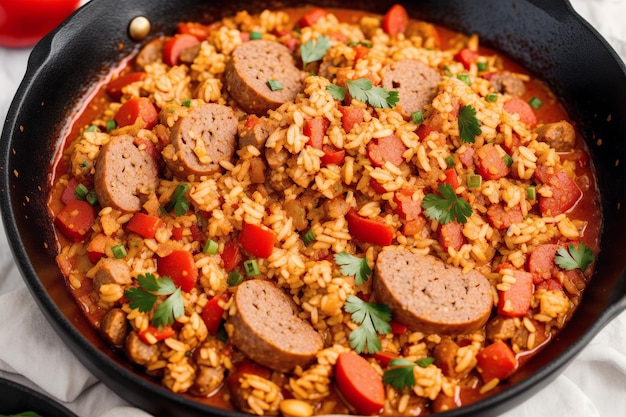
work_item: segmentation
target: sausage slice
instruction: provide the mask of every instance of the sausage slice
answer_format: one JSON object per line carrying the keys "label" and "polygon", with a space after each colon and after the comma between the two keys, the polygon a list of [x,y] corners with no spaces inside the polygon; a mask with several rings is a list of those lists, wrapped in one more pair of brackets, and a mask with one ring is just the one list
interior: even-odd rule
{"label": "sausage slice", "polygon": [[96,161],[94,178],[95,184],[95,192],[102,207],[110,206],[124,212],[135,212],[140,210],[142,202],[147,199],[148,195],[155,190],[158,182],[158,168],[157,163],[147,152],[140,150],[134,142],[135,138],[130,135],[120,135],[112,138],[107,144],[103,146]]}
{"label": "sausage slice", "polygon": [[474,270],[464,274],[460,268],[451,266],[432,256],[413,253],[400,248],[391,248],[381,252],[378,256],[375,268],[373,282],[374,293],[379,301],[389,306],[393,311],[394,320],[398,320],[414,330],[432,333],[447,334],[466,334],[481,328],[489,318],[493,305],[490,283],[484,275]]}
{"label": "sausage slice", "polygon": [[234,304],[236,311],[234,315],[229,316],[228,322],[232,325],[232,332],[229,336],[229,340],[246,355],[258,363],[275,370],[286,372],[299,365],[304,367],[312,361],[317,352],[323,348],[323,341],[321,337],[310,324],[298,317],[296,308],[292,300],[279,288],[270,281],[255,279],[246,281],[239,285],[234,296]]}
{"label": "sausage slice", "polygon": [[197,107],[190,111],[187,116],[178,120],[174,125],[171,132],[171,143],[163,149],[162,155],[168,166],[175,176],[185,180],[191,175],[198,176],[208,175],[217,172],[220,168],[219,162],[223,160],[232,161],[236,146],[237,120],[232,110],[226,106],[213,103],[209,103]]}
{"label": "sausage slice", "polygon": [[385,89],[398,91],[399,101],[397,105],[400,110],[403,117],[410,118],[412,113],[423,109],[425,105],[432,101],[437,85],[441,81],[441,76],[438,71],[419,61],[415,60],[402,60],[391,64],[383,69],[382,74],[382,85]]}
{"label": "sausage slice", "polygon": [[[303,73],[295,66],[295,62],[289,49],[276,41],[256,40],[241,44],[233,51],[231,60],[227,64],[225,71],[226,86],[231,96],[246,112],[262,115],[271,109],[275,109],[285,102],[293,100],[302,89]],[[272,89],[267,83],[272,79],[280,84]]]}

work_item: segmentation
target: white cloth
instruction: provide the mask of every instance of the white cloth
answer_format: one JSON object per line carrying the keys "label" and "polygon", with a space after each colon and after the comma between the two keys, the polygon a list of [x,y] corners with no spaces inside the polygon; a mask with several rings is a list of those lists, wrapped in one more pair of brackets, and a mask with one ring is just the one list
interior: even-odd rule
{"label": "white cloth", "polygon": [[[0,223],[0,376],[11,379],[44,393],[60,402],[81,417],[150,417],[147,413],[131,406],[92,376],[72,354],[50,326],[36,305],[22,281],[9,249],[6,236]],[[625,312],[614,320],[586,347],[566,370],[550,385],[521,405],[505,413],[502,417],[549,417],[558,416],[581,417],[609,417],[623,415],[626,408],[626,319]],[[573,7],[602,34],[626,61],[626,0],[572,0]],[[4,120],[12,98],[25,71],[29,50],[15,50],[0,48],[0,120]]]}

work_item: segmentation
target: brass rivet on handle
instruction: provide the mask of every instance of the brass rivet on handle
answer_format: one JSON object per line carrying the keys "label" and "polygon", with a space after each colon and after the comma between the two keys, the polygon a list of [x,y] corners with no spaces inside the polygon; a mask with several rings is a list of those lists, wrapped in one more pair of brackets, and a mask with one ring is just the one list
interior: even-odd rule
{"label": "brass rivet on handle", "polygon": [[129,27],[129,32],[130,36],[133,40],[140,41],[146,38],[150,32],[151,28],[151,23],[146,17],[142,16],[137,16],[131,20]]}

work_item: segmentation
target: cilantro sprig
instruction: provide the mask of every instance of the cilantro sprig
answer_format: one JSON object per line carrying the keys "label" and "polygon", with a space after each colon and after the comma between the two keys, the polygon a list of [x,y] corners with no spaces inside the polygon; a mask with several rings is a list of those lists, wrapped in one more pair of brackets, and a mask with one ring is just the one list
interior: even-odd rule
{"label": "cilantro sprig", "polygon": [[137,276],[137,282],[140,287],[131,287],[125,291],[125,296],[130,302],[130,307],[134,309],[136,308],[141,312],[147,312],[151,311],[158,300],[160,296],[168,296],[157,308],[153,316],[152,323],[156,326],[164,326],[173,324],[176,319],[184,314],[184,306],[180,287],[176,287],[173,281],[168,277],[157,278],[151,273]]}
{"label": "cilantro sprig", "polygon": [[[347,80],[346,85],[351,97],[364,103],[372,106],[376,108],[393,108],[399,100],[399,95],[397,91],[391,91],[381,87],[374,87],[371,80],[367,78],[361,78],[354,80]],[[331,84],[326,87],[333,98],[342,101],[345,97],[345,87],[341,87],[334,84]]]}
{"label": "cilantro sprig", "polygon": [[424,214],[430,219],[437,219],[442,225],[454,221],[461,223],[467,223],[467,218],[472,215],[473,211],[469,203],[462,198],[457,196],[452,186],[448,183],[439,183],[438,188],[439,194],[431,193],[425,196],[422,202],[422,206],[424,209]]}
{"label": "cilantro sprig", "polygon": [[190,188],[189,184],[183,183],[177,185],[177,186],[173,193],[169,203],[165,207],[166,212],[171,212],[173,209],[177,217],[185,214],[189,209],[189,204],[185,194]]}
{"label": "cilantro sprig", "polygon": [[567,245],[567,250],[563,247],[558,249],[554,260],[557,265],[566,270],[582,269],[583,271],[594,261],[595,257],[593,251],[582,242],[581,242],[576,246],[572,244]]}
{"label": "cilantro sprig", "polygon": [[381,344],[377,334],[387,334],[391,332],[390,320],[392,312],[390,308],[383,304],[378,304],[366,302],[353,295],[349,295],[343,309],[350,314],[352,321],[361,325],[351,332],[349,336],[350,346],[358,353],[362,353],[367,352],[371,354],[381,350]]}
{"label": "cilantro sprig", "polygon": [[331,46],[330,39],[328,36],[323,35],[318,37],[315,42],[311,39],[306,42],[300,46],[300,51],[303,64],[305,68],[308,64],[322,59],[326,54],[328,50]]}
{"label": "cilantro sprig", "polygon": [[373,272],[369,266],[366,258],[358,258],[344,251],[334,255],[334,260],[336,264],[340,266],[340,272],[346,276],[355,276],[355,281],[356,285],[360,285],[368,281],[369,275]]}
{"label": "cilantro sprig", "polygon": [[383,373],[383,383],[390,385],[399,391],[405,388],[412,388],[415,384],[415,379],[413,370],[415,366],[419,366],[425,368],[434,362],[434,357],[427,357],[420,360],[413,362],[403,358],[392,359],[389,364],[390,368]]}
{"label": "cilantro sprig", "polygon": [[480,121],[476,117],[477,112],[471,105],[467,105],[459,108],[458,119],[458,124],[461,141],[465,143],[475,143],[475,137],[482,133]]}

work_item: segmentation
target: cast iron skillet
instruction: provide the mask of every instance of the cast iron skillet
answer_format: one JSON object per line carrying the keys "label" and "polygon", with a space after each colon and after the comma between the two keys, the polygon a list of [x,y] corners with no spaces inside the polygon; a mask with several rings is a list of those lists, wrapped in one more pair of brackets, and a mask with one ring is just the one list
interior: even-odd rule
{"label": "cast iron skillet", "polygon": [[[46,196],[50,187],[49,167],[68,121],[92,86],[119,60],[138,46],[127,34],[128,23],[134,16],[145,15],[153,24],[152,35],[173,33],[176,22],[183,20],[204,20],[209,22],[242,9],[258,12],[265,8],[303,5],[299,0],[261,1],[136,0],[132,1],[93,0],[77,12],[57,30],[38,44],[31,56],[26,74],[9,111],[3,130],[0,160],[0,200],[4,222],[15,258],[29,289],[51,324],[86,367],[118,394],[137,406],[157,415],[240,415],[236,412],[213,409],[191,398],[171,393],[145,377],[108,349],[80,313],[67,289],[54,261],[55,243],[46,206]],[[626,68],[605,41],[575,13],[565,0],[475,0],[471,1],[428,0],[416,2],[402,1],[412,17],[430,20],[467,33],[479,33],[482,42],[505,52],[546,81],[564,102],[587,142],[597,169],[605,224],[596,273],[572,322],[548,346],[521,368],[498,394],[474,404],[444,414],[448,416],[493,416],[515,406],[549,383],[609,321],[626,308],[626,280],[623,275],[625,260],[621,249],[626,247],[626,217],[621,212],[622,200],[626,194],[626,117]],[[325,0],[310,2],[320,6],[354,8],[384,13],[394,1],[374,1]]]}
{"label": "cast iron skillet", "polygon": [[50,398],[25,386],[4,378],[0,378],[0,415],[12,415],[29,411],[35,412],[42,416],[49,417],[77,417],[76,415]]}

